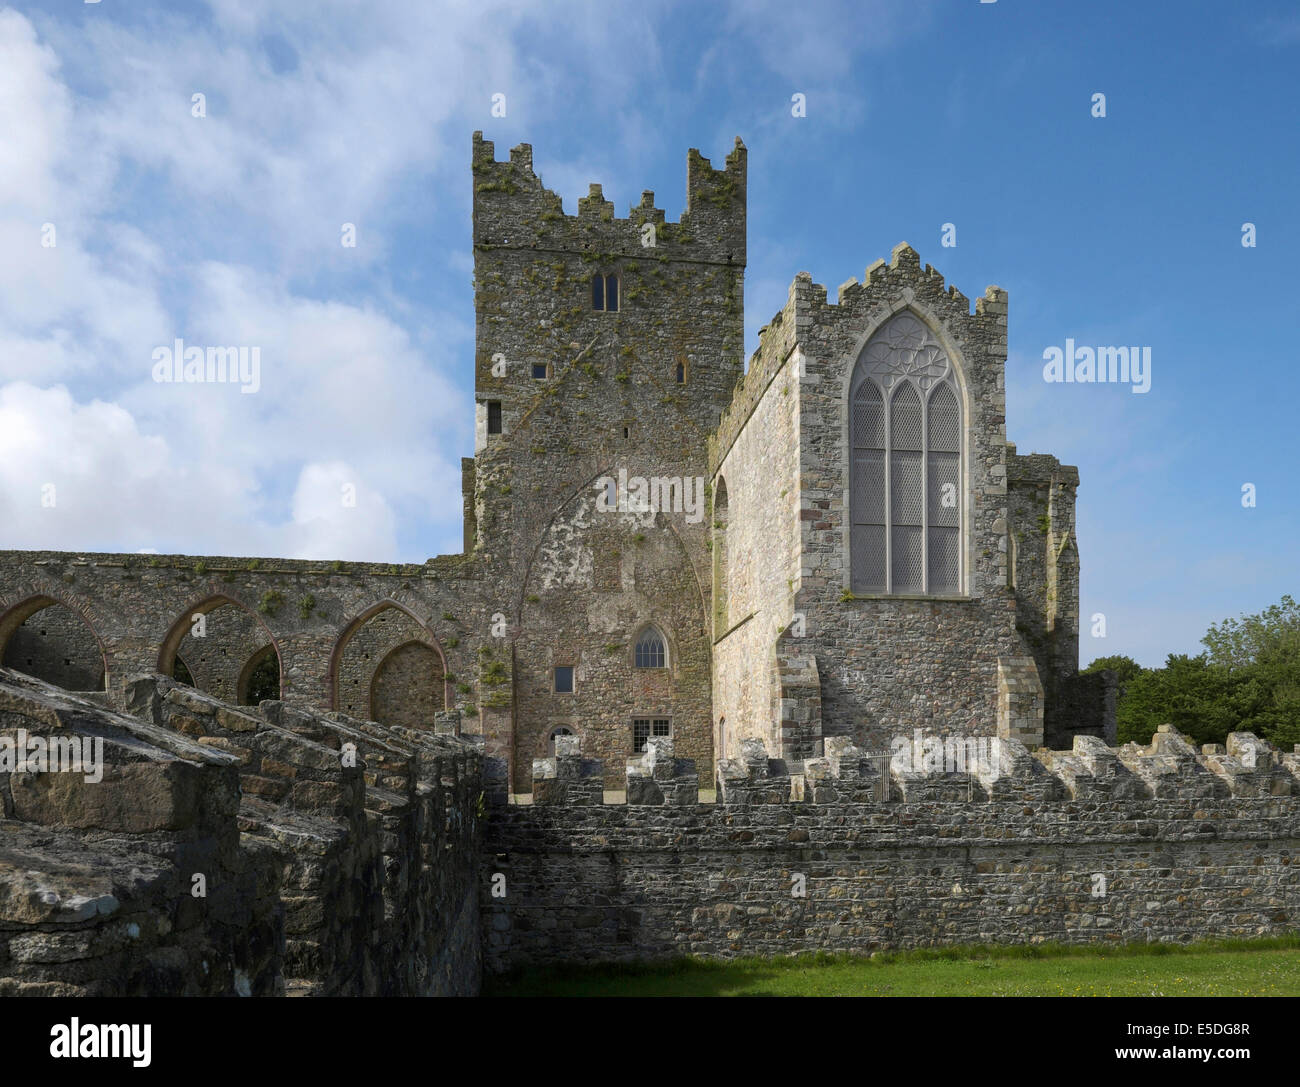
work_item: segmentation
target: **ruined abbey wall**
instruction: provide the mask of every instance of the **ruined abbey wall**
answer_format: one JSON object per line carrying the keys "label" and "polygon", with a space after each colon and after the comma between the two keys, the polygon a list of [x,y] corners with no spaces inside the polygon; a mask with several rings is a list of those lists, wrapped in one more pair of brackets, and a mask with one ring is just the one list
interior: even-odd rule
{"label": "ruined abbey wall", "polygon": [[[0,670],[0,995],[471,995],[478,990],[480,947],[477,883],[482,797],[479,748],[452,735],[397,728],[265,702],[258,712],[231,706],[160,676],[134,678],[124,689],[125,713],[18,674]],[[102,779],[32,761],[15,765],[15,752],[31,755],[30,736],[48,743],[102,739]]]}
{"label": "ruined abbey wall", "polygon": [[[999,669],[1032,657],[1040,675],[1052,732],[1068,747],[1083,700],[1069,682],[1077,670],[1078,566],[1072,516],[1078,472],[1047,456],[1017,457],[1005,438],[1006,292],[992,286],[974,307],[906,245],[898,246],[889,264],[878,260],[863,278],[841,285],[836,305],[806,273],[795,278],[787,305],[760,333],[760,346],[710,446],[714,480],[727,479],[727,553],[745,558],[725,565],[729,623],[752,613],[756,619],[720,644],[715,655],[715,699],[733,737],[760,737],[787,759],[820,755],[825,736],[850,736],[870,750],[885,750],[893,738],[920,728],[932,733],[990,735],[996,731]],[[849,391],[856,364],[874,333],[897,314],[911,314],[930,332],[950,362],[962,407],[960,508],[964,547],[960,592],[944,594],[854,594],[850,571],[850,508]],[[798,527],[792,540],[782,534],[791,515]],[[1015,539],[1020,543],[1017,568],[1010,568]]]}
{"label": "ruined abbey wall", "polygon": [[[713,471],[713,496],[726,495],[725,523],[715,505],[715,596],[726,606],[715,614],[714,679],[715,719],[720,721],[718,757],[733,757],[743,739],[758,739],[780,751],[772,705],[777,637],[792,622],[796,586],[800,573],[800,460],[798,450],[799,382],[791,378],[791,338],[766,334],[719,429],[726,447],[711,446],[718,464]],[[780,326],[781,314],[771,324]]]}
{"label": "ruined abbey wall", "polygon": [[882,779],[879,764],[839,739],[826,741],[833,753],[792,776],[755,745],[721,767],[718,804],[697,804],[695,770],[667,752],[627,767],[629,804],[607,806],[587,784],[604,773],[574,754],[538,766],[534,805],[494,808],[481,875],[486,968],[495,972],[530,964],[658,959],[690,954],[718,958],[818,951],[850,952],[969,943],[1175,942],[1296,932],[1300,920],[1300,752],[1284,755],[1247,733],[1197,752],[1166,725],[1148,747],[1109,748],[1093,737],[1077,737],[1073,753],[1029,752],[1019,742],[995,739],[965,774],[894,769]]}
{"label": "ruined abbey wall", "polygon": [[[500,602],[495,592],[485,592],[481,566],[457,556],[404,565],[219,557],[133,555],[53,552],[0,552],[0,647],[13,643],[24,623],[53,631],[74,630],[79,639],[63,643],[87,675],[106,657],[110,697],[118,699],[126,677],[158,671],[170,674],[177,654],[190,666],[199,687],[227,701],[237,701],[238,679],[259,649],[272,644],[280,662],[282,699],[299,705],[324,709],[351,707],[358,716],[367,716],[375,674],[391,652],[413,638],[435,652],[422,658],[428,674],[419,677],[425,697],[412,704],[389,697],[380,713],[407,725],[434,708],[460,708],[467,721],[467,731],[479,731],[480,674],[490,661],[510,655],[506,631],[494,638],[491,616]],[[196,616],[202,616],[203,638],[195,637]]]}

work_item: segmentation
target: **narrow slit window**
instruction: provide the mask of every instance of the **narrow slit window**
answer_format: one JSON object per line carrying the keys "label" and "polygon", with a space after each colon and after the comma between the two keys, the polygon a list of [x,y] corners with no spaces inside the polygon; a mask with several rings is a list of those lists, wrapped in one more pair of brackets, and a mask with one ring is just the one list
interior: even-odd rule
{"label": "narrow slit window", "polygon": [[496,400],[487,402],[487,429],[489,434],[502,434],[502,413],[501,402]]}
{"label": "narrow slit window", "polygon": [[684,363],[678,362],[676,365],[675,377],[678,384],[686,384],[686,368]]}
{"label": "narrow slit window", "polygon": [[596,274],[592,276],[592,301],[593,309],[597,311],[616,312],[619,308],[619,289],[618,276],[611,274],[606,275]]}

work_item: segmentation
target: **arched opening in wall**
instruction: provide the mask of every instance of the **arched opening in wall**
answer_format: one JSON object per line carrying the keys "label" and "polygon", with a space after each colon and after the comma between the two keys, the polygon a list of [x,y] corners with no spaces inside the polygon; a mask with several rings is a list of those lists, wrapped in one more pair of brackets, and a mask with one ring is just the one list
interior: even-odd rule
{"label": "arched opening in wall", "polygon": [[633,666],[637,669],[666,669],[669,665],[669,657],[667,640],[661,630],[653,624],[648,624],[639,631],[634,641]]}
{"label": "arched opening in wall", "polygon": [[239,703],[243,705],[256,706],[266,700],[280,700],[280,687],[279,662],[274,647],[268,644],[253,654],[244,666],[239,677],[237,690]]}
{"label": "arched opening in wall", "polygon": [[444,685],[445,675],[439,655],[428,645],[419,641],[409,641],[388,652],[375,670],[370,686],[368,718],[384,724],[432,730],[434,713],[445,709]]}
{"label": "arched opening in wall", "polygon": [[106,659],[98,636],[83,617],[70,607],[49,597],[37,597],[17,605],[0,618],[0,665],[30,675],[67,690],[85,692],[106,690]]}
{"label": "arched opening in wall", "polygon": [[552,729],[547,738],[545,754],[546,757],[554,757],[555,753],[555,738],[558,736],[572,736],[576,734],[572,729],[566,726],[562,726]]}
{"label": "arched opening in wall", "polygon": [[849,392],[850,589],[856,593],[957,595],[962,587],[963,493],[962,452],[964,425],[955,366],[933,331],[912,312],[902,311],[883,323],[864,347],[855,366]]}
{"label": "arched opening in wall", "polygon": [[[280,697],[283,680],[283,667],[277,646],[268,629],[254,611],[229,597],[212,597],[188,608],[171,627],[160,648],[158,670],[207,694],[233,704],[257,705],[249,693],[256,673],[255,693],[263,697]],[[264,694],[268,690],[275,690],[273,695]]]}
{"label": "arched opening in wall", "polygon": [[729,517],[728,494],[725,479],[720,475],[715,485],[712,547],[713,563],[713,591],[715,639],[722,636],[728,629],[729,583],[728,579],[729,563],[727,530]]}
{"label": "arched opening in wall", "polygon": [[350,715],[383,723],[432,730],[434,713],[447,707],[452,701],[445,653],[432,631],[399,604],[386,600],[358,616],[345,628],[332,655],[329,681],[333,708]]}

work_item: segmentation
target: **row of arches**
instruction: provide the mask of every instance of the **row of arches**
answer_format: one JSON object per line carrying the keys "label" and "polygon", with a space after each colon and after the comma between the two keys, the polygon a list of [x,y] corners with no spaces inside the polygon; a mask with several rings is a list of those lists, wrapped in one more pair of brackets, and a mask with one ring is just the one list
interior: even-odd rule
{"label": "row of arches", "polygon": [[[356,616],[341,632],[331,653],[327,681],[329,706],[353,716],[414,728],[431,728],[433,714],[452,703],[446,655],[435,634],[400,603],[385,600]],[[215,595],[185,610],[159,642],[156,670],[226,701],[245,706],[280,697],[284,680],[284,661],[276,639],[258,614],[235,598]],[[0,614],[0,666],[28,674],[68,690],[87,692],[105,691],[109,669],[108,649],[87,618],[67,602],[43,595],[30,597]]]}

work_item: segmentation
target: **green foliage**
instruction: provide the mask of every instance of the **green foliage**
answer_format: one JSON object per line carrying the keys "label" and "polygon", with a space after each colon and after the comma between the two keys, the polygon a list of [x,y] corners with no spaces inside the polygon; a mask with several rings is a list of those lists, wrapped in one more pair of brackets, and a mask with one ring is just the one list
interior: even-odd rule
{"label": "green foliage", "polygon": [[1170,723],[1195,744],[1223,743],[1229,731],[1235,731],[1238,715],[1233,712],[1229,678],[1226,669],[1210,665],[1204,655],[1193,656],[1170,654],[1164,668],[1144,671],[1128,683],[1125,694],[1118,707],[1118,738],[1120,742],[1148,743],[1160,724]]}
{"label": "green foliage", "polygon": [[194,564],[194,571],[197,575],[202,576],[206,573],[207,567],[206,563],[202,561],[199,561]]}
{"label": "green foliage", "polygon": [[270,590],[263,594],[258,606],[259,612],[268,615],[274,616],[285,601],[283,594],[276,590]]}
{"label": "green foliage", "polygon": [[857,599],[855,595],[850,590],[846,589],[841,593],[840,602],[850,602]]}
{"label": "green foliage", "polygon": [[280,662],[275,652],[267,652],[257,664],[250,675],[244,705],[256,706],[265,700],[280,700]]}
{"label": "green foliage", "polygon": [[[1128,679],[1118,706],[1119,740],[1146,742],[1159,724],[1171,723],[1197,743],[1224,743],[1230,731],[1248,731],[1286,750],[1300,741],[1300,608],[1290,596],[1260,613],[1212,625],[1202,641],[1208,651],[1196,656],[1171,655],[1162,669],[1140,670]],[[1097,660],[1088,670],[1107,664]]]}
{"label": "green foliage", "polygon": [[309,618],[315,608],[316,602],[313,594],[306,594],[299,599],[298,604],[300,614],[303,619]]}
{"label": "green foliage", "polygon": [[1279,604],[1272,605],[1259,614],[1224,620],[1221,624],[1212,624],[1200,642],[1207,647],[1211,662],[1235,669],[1286,653],[1300,643],[1300,607],[1290,595],[1284,595]]}
{"label": "green foliage", "polygon": [[1114,655],[1094,659],[1082,672],[1086,674],[1110,669],[1116,673],[1121,694],[1129,682],[1143,672],[1143,668],[1130,657],[1123,655]]}

